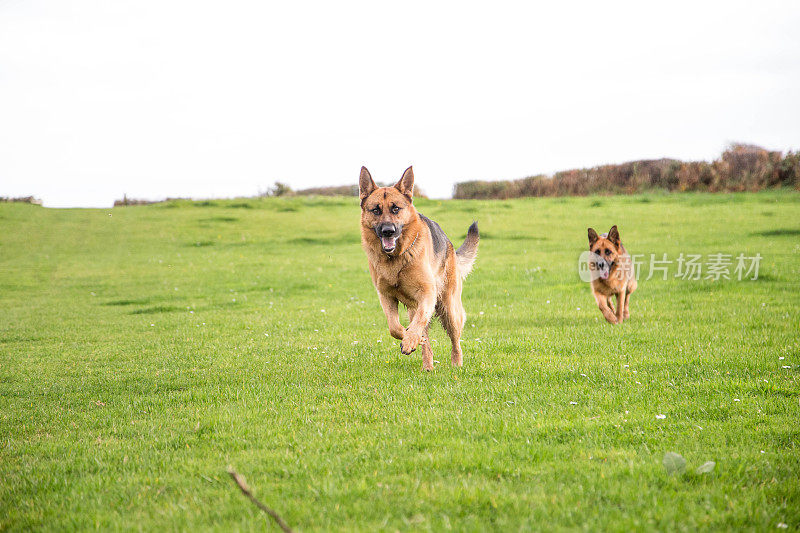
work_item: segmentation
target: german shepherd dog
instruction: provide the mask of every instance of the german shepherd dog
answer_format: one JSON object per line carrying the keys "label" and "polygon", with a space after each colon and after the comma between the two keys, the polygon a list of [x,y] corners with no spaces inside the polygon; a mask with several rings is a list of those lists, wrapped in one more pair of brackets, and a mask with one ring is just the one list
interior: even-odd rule
{"label": "german shepherd dog", "polygon": [[[461,247],[457,251],[437,223],[419,214],[412,203],[414,180],[413,170],[410,166],[395,185],[390,187],[378,187],[366,168],[362,166],[359,182],[361,209],[361,242],[367,256],[371,277],[388,322],[390,334],[401,341],[401,353],[408,355],[420,347],[425,372],[433,370],[433,355],[428,336],[429,324],[434,314],[438,316],[452,343],[451,363],[459,368],[462,364],[460,339],[466,318],[461,299],[463,281],[472,269],[477,253],[479,238],[477,223],[473,222]],[[410,325],[406,328],[402,328],[398,313],[398,301],[407,307]]]}
{"label": "german shepherd dog", "polygon": [[[629,318],[629,305],[630,295],[636,290],[638,285],[635,277],[631,258],[622,244],[617,226],[615,224],[607,234],[598,235],[594,228],[588,228],[589,249],[595,255],[590,255],[589,268],[592,275],[592,291],[599,309],[608,322],[615,324],[620,323]],[[616,313],[612,306],[612,295],[617,296],[617,306]]]}

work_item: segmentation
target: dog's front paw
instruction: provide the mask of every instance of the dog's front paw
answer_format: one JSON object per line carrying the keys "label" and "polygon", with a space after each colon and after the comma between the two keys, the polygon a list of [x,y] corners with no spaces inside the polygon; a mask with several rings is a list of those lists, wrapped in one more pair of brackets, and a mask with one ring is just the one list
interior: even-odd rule
{"label": "dog's front paw", "polygon": [[421,336],[415,333],[409,331],[405,331],[401,344],[401,353],[407,355],[412,353],[415,351],[422,340]]}

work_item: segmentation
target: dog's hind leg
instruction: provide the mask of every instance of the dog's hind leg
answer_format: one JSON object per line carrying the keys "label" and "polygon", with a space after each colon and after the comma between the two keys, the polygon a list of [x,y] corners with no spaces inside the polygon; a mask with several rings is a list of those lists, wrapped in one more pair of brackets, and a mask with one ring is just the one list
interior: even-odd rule
{"label": "dog's hind leg", "polygon": [[460,291],[459,293],[446,296],[440,308],[440,320],[451,341],[452,346],[451,357],[451,362],[453,366],[460,367],[463,363],[463,354],[460,345],[460,340],[466,320],[466,314],[462,305]]}

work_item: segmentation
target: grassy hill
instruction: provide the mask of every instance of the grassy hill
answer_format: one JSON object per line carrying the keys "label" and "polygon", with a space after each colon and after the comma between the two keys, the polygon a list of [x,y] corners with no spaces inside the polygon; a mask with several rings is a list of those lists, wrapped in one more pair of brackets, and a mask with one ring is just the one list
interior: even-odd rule
{"label": "grassy hill", "polygon": [[[775,529],[778,524],[800,527],[800,337],[800,193],[769,192],[752,194],[692,194],[473,201],[419,201],[419,210],[438,221],[457,245],[475,218],[483,234],[477,265],[465,286],[464,369],[450,368],[447,338],[438,326],[432,329],[437,370],[422,374],[420,355],[402,356],[389,334],[358,241],[358,201],[339,198],[293,198],[169,203],[102,210],[56,210],[21,204],[0,204],[0,529],[262,530],[267,519],[240,494],[225,473],[229,464],[246,477],[255,494],[299,530],[616,530]],[[631,302],[632,319],[619,327],[605,324],[576,268],[589,225],[605,232],[615,222],[630,253],[677,259],[680,254],[762,256],[758,280],[719,279],[683,280],[672,263],[667,281],[645,270]],[[685,471],[670,475],[661,463],[666,452],[678,452],[689,462]],[[707,460],[717,463],[712,473],[694,473]]]}

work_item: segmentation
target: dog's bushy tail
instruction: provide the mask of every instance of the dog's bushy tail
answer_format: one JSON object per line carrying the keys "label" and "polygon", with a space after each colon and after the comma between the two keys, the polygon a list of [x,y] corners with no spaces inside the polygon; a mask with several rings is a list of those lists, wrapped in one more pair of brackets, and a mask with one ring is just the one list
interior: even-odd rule
{"label": "dog's bushy tail", "polygon": [[473,222],[469,228],[467,234],[466,239],[456,252],[457,263],[460,275],[463,281],[471,271],[476,259],[479,240],[479,234],[477,222]]}

